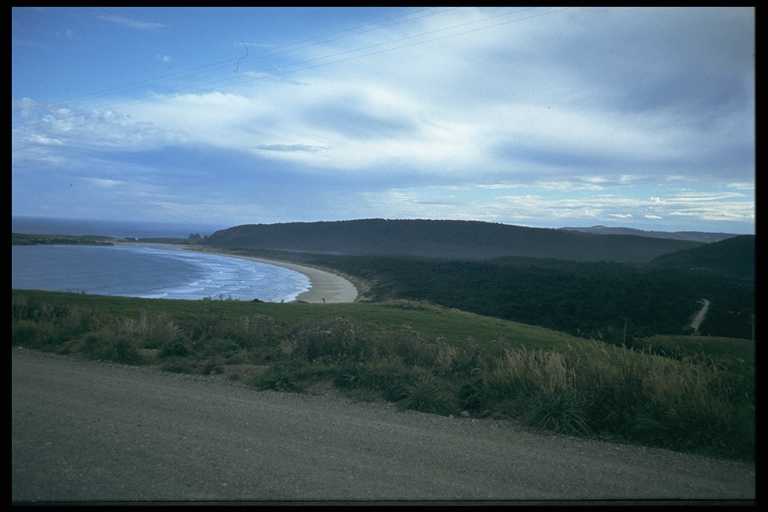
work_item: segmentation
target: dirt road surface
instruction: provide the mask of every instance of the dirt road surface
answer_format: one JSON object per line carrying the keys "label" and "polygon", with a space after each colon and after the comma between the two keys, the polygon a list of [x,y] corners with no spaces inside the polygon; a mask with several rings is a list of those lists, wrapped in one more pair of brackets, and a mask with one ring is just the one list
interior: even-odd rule
{"label": "dirt road surface", "polygon": [[357,403],[335,396],[262,392],[206,377],[162,373],[152,368],[108,364],[16,348],[12,349],[12,497],[14,501],[169,500],[410,500],[667,499],[754,499],[754,465],[710,459],[667,451],[527,432],[511,422],[444,417],[414,412],[402,412],[381,403]]}

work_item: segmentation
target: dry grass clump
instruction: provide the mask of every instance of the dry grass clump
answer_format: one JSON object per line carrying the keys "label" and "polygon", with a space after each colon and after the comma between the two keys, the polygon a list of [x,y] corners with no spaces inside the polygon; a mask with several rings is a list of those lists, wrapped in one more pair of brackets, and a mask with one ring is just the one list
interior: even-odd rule
{"label": "dry grass clump", "polygon": [[525,416],[533,424],[547,429],[570,433],[603,433],[671,447],[705,447],[730,450],[733,455],[748,456],[753,446],[754,407],[746,392],[739,401],[738,381],[715,365],[689,364],[658,356],[637,353],[626,349],[590,342],[581,347],[570,347],[563,352],[540,351],[523,348],[508,350],[484,382],[489,396],[498,399],[505,395],[510,398],[526,396]]}

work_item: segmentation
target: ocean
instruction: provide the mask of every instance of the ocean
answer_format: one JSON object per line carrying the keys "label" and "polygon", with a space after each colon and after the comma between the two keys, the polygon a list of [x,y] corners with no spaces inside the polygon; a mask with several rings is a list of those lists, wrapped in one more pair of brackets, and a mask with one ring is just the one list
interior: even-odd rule
{"label": "ocean", "polygon": [[126,237],[138,237],[142,238],[157,237],[168,237],[185,238],[194,232],[203,235],[208,235],[219,229],[230,227],[223,225],[211,225],[187,223],[180,223],[128,221],[116,221],[85,219],[60,219],[40,217],[20,216],[13,215],[12,220],[12,229],[13,233],[42,234],[89,235],[101,235],[121,238]]}
{"label": "ocean", "polygon": [[12,288],[80,292],[91,294],[176,299],[229,298],[240,300],[290,301],[311,287],[306,275],[285,268],[231,256],[197,252],[158,245],[120,244],[113,246],[52,245],[12,246]]}

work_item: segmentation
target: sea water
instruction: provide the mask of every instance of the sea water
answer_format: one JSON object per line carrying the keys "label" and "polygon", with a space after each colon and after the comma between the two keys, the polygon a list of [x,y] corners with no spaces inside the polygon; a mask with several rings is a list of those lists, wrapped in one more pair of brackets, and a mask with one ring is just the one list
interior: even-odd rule
{"label": "sea water", "polygon": [[198,252],[165,246],[141,244],[119,244],[112,246],[50,245],[12,246],[12,287],[18,289],[33,289],[57,291],[74,291],[92,294],[175,299],[229,298],[241,300],[289,301],[310,288],[310,282],[306,275],[285,268],[231,256]]}

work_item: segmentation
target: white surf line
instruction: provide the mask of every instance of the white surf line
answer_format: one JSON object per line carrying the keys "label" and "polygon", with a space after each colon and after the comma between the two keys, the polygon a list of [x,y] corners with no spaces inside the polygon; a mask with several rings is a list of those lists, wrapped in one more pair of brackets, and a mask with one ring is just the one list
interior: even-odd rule
{"label": "white surf line", "polygon": [[355,301],[360,293],[352,282],[338,274],[317,268],[285,261],[230,253],[218,248],[179,246],[171,244],[156,244],[171,248],[211,254],[216,254],[229,257],[249,260],[285,268],[305,275],[310,281],[310,289],[301,293],[296,297],[296,301],[303,301],[311,303],[350,303]]}
{"label": "white surf line", "polygon": [[310,281],[310,289],[298,295],[296,300],[314,303],[347,303],[354,302],[358,296],[358,291],[354,284],[345,278],[335,273],[289,262],[251,256],[235,255],[227,253],[217,252],[217,254],[246,259],[267,264],[283,267],[306,275]]}
{"label": "white surf line", "polygon": [[691,322],[690,326],[694,331],[694,335],[698,335],[698,331],[701,324],[705,318],[708,311],[711,302],[707,299],[703,298],[698,302],[702,304],[702,308],[698,311]]}

